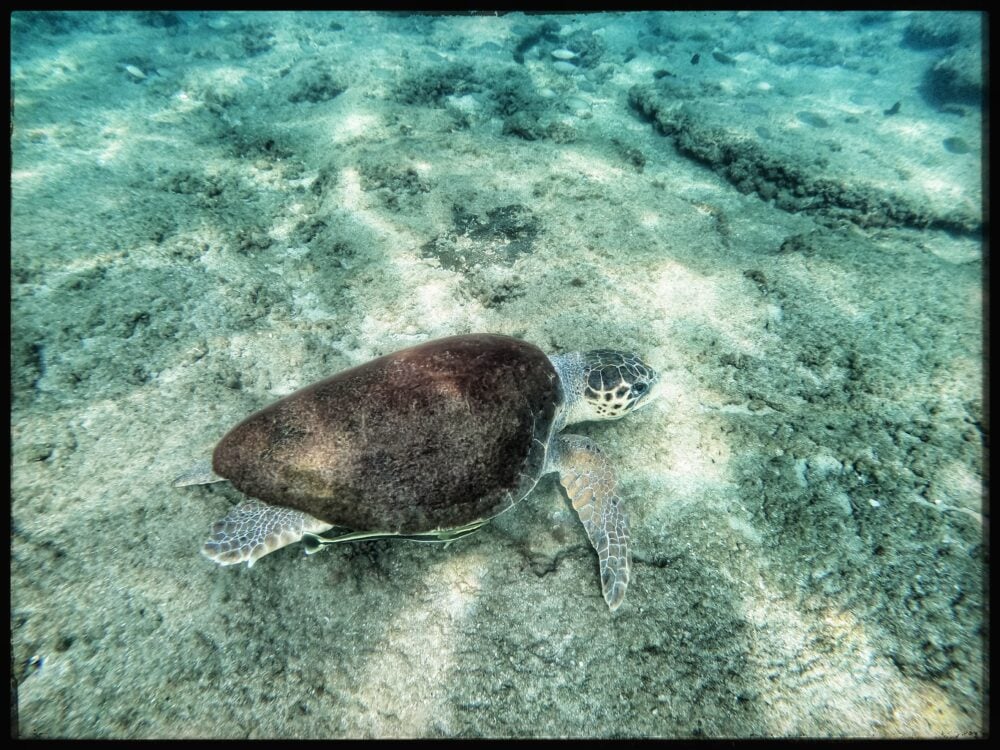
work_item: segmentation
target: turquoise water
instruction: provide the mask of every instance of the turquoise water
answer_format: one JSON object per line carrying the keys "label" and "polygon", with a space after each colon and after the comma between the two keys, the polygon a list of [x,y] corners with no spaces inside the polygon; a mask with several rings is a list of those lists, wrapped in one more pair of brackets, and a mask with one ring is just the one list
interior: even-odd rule
{"label": "turquoise water", "polygon": [[[11,17],[12,666],[20,737],[518,737],[969,736],[983,733],[985,697],[983,444],[983,23],[978,13],[666,13],[417,15],[366,13],[17,13]],[[170,480],[204,457],[236,421],[300,387],[383,354],[440,337],[481,331],[517,336],[553,354],[609,347],[637,352],[661,374],[661,398],[625,420],[571,428],[599,443],[616,468],[631,522],[634,567],[626,601],[611,615],[601,596],[595,555],[572,509],[553,480],[475,534],[445,546],[380,540],[337,546],[308,557],[294,544],[245,569],[216,567],[198,553],[211,525],[244,497],[227,484],[174,488]]]}

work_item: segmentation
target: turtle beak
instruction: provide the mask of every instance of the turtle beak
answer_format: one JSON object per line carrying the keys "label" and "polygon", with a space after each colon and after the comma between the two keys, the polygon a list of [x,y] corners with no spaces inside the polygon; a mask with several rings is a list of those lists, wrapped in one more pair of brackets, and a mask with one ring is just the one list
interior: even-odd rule
{"label": "turtle beak", "polygon": [[649,391],[647,392],[633,411],[644,408],[658,399],[664,394],[664,390],[661,378],[657,374],[651,382]]}

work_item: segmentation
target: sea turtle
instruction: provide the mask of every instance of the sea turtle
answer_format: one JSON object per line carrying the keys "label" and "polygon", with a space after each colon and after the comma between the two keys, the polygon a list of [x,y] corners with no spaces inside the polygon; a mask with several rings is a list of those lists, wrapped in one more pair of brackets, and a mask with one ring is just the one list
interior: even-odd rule
{"label": "sea turtle", "polygon": [[[603,451],[588,437],[560,434],[565,425],[588,420],[618,418],[651,401],[659,375],[635,354],[606,350],[548,356],[532,344],[506,336],[475,333],[439,339],[389,354],[305,387],[255,413],[229,431],[215,447],[211,465],[203,463],[176,479],[175,486],[226,480],[257,501],[243,502],[213,526],[202,553],[219,564],[252,563],[267,554],[301,539],[310,553],[331,543],[384,537],[447,541],[469,534],[528,495],[542,476],[555,471],[599,556],[603,596],[612,611],[621,604],[630,578],[629,526],[614,470]],[[334,537],[320,536],[335,527],[354,530]]]}

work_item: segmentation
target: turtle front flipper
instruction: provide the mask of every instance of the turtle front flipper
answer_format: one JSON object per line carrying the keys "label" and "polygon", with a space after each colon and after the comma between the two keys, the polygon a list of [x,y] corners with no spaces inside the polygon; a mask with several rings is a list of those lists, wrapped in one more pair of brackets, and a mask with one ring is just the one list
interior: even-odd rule
{"label": "turtle front flipper", "polygon": [[283,547],[298,541],[307,533],[318,534],[329,530],[332,526],[296,509],[266,505],[258,501],[250,501],[238,505],[223,519],[212,525],[211,534],[201,550],[204,555],[221,565],[229,565],[247,562],[249,568],[260,558]]}
{"label": "turtle front flipper", "polygon": [[580,519],[593,547],[598,552],[603,595],[610,609],[615,611],[622,603],[630,577],[631,553],[629,542],[629,520],[622,501],[617,491],[617,476],[608,459],[597,445],[587,437],[572,435],[562,435],[555,439],[555,454],[552,458],[552,465],[560,473],[560,481]]}

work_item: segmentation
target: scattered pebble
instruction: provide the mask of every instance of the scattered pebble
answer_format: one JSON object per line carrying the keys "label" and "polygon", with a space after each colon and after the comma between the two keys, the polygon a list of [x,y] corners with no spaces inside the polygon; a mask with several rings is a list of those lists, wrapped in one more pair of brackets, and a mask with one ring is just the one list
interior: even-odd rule
{"label": "scattered pebble", "polygon": [[830,123],[820,115],[806,111],[796,112],[796,117],[802,122],[813,127],[820,128],[826,128],[830,126]]}
{"label": "scattered pebble", "polygon": [[957,137],[951,137],[944,139],[943,144],[946,150],[955,154],[969,154],[972,150],[970,146],[964,139]]}
{"label": "scattered pebble", "polygon": [[578,117],[588,115],[591,110],[591,105],[585,100],[579,97],[570,97],[565,100],[565,105],[572,113]]}

